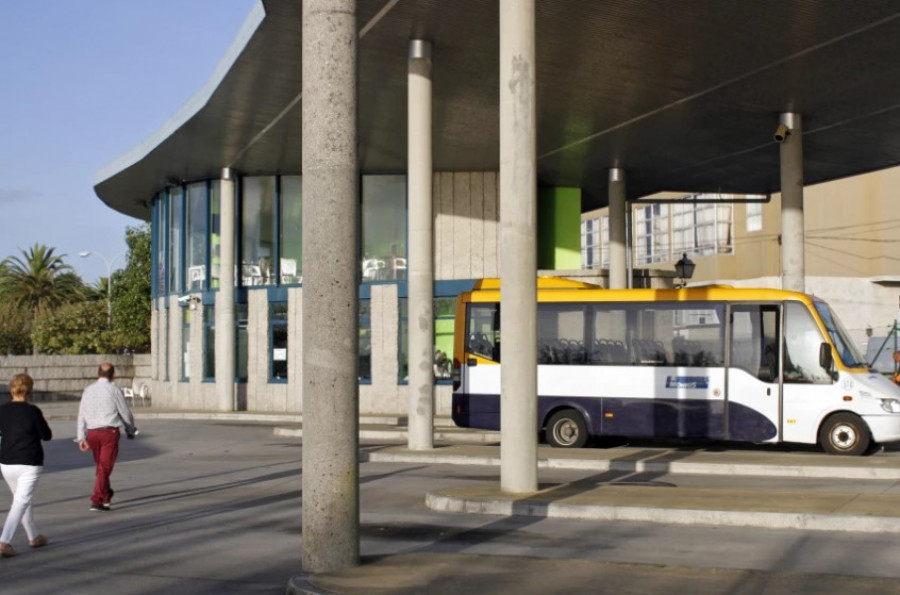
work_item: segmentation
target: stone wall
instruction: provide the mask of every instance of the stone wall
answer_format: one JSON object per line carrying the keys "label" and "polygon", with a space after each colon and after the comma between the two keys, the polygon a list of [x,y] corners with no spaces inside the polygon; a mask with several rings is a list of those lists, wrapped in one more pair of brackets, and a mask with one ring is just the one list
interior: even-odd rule
{"label": "stone wall", "polygon": [[139,386],[150,379],[151,371],[151,357],[148,353],[137,355],[89,355],[67,356],[48,355],[28,356],[0,356],[0,398],[8,398],[8,381],[14,374],[27,373],[34,379],[33,401],[40,401],[78,399],[87,385],[96,379],[99,365],[106,361],[112,362],[116,369],[116,384],[121,387]]}

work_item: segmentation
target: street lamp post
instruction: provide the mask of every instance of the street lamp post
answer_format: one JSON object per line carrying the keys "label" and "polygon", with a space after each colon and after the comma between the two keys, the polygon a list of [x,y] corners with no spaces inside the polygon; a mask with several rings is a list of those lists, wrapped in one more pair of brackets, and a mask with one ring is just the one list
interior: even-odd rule
{"label": "street lamp post", "polygon": [[112,328],[112,263],[122,254],[118,254],[111,259],[107,259],[101,254],[87,250],[85,251],[79,252],[79,257],[86,258],[92,255],[99,257],[103,260],[107,267],[108,276],[107,277],[107,319],[108,327]]}

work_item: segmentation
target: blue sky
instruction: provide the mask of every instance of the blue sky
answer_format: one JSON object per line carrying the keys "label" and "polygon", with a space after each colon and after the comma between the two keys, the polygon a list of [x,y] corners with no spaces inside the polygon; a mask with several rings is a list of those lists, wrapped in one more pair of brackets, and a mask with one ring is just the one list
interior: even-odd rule
{"label": "blue sky", "polygon": [[101,257],[78,258],[78,253],[87,249],[103,256],[116,269],[124,265],[125,230],[142,222],[113,211],[98,199],[93,189],[96,172],[144,141],[207,81],[251,10],[256,0],[0,0],[0,214],[0,260],[38,243],[54,246],[89,284],[107,274],[107,265]]}

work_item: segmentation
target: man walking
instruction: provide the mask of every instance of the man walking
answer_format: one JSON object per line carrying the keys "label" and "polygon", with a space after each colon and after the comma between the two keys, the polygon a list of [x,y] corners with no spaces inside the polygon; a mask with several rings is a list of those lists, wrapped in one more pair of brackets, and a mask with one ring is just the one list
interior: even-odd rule
{"label": "man walking", "polygon": [[111,363],[106,362],[101,364],[98,370],[98,380],[85,389],[80,402],[77,425],[77,441],[81,452],[91,449],[96,466],[96,477],[89,511],[100,512],[109,511],[114,492],[110,485],[110,476],[117,458],[120,432],[124,429],[129,439],[133,438],[136,432],[133,415],[126,402],[122,392],[113,382],[115,370]]}

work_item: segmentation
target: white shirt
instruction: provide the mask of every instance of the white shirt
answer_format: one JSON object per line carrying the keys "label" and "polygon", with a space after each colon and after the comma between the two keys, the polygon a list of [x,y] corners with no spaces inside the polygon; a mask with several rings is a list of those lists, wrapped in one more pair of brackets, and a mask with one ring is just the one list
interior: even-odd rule
{"label": "white shirt", "polygon": [[83,393],[79,408],[77,427],[77,441],[85,440],[87,430],[108,427],[117,427],[130,432],[134,432],[134,420],[133,415],[126,402],[123,394],[117,386],[105,378],[99,378],[96,382],[88,386]]}

